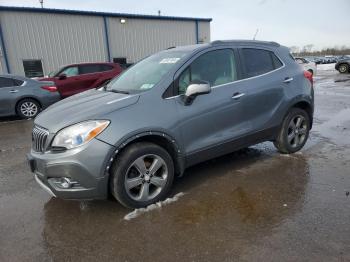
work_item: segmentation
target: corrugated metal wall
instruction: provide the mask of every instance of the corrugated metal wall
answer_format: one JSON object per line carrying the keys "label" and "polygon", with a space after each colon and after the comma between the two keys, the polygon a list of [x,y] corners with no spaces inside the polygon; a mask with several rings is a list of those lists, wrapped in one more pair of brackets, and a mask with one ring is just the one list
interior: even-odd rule
{"label": "corrugated metal wall", "polygon": [[200,43],[206,43],[210,42],[210,23],[206,22],[198,22],[198,35],[199,35],[198,39]]}
{"label": "corrugated metal wall", "polygon": [[120,18],[108,18],[109,37],[111,50],[111,57],[126,57],[128,62],[136,62],[148,55],[172,46],[194,44],[196,43],[195,26],[195,21],[178,21],[137,19],[127,19],[125,24],[120,24]]}
{"label": "corrugated metal wall", "polygon": [[42,59],[44,73],[47,74],[65,64],[87,61],[106,61],[106,46],[104,40],[104,32],[103,21],[101,17],[96,17],[77,15],[51,14],[45,14],[21,12],[0,12],[0,18],[11,73],[24,75],[22,60],[29,59]]}
{"label": "corrugated metal wall", "polygon": [[[15,74],[24,75],[23,65],[22,61],[28,59],[42,59],[44,75],[66,64],[82,62],[103,61],[108,60],[104,21],[103,16],[91,16],[75,14],[63,14],[5,11],[1,11],[0,18],[11,73]],[[121,24],[119,17],[107,17],[107,24],[109,37],[110,55],[112,59],[118,57],[126,57],[128,62],[133,63],[153,53],[171,46],[196,44],[196,21],[165,20],[132,18],[127,18],[125,24]],[[199,21],[198,26],[199,41],[210,42],[210,22]],[[4,64],[1,69],[5,70]]]}

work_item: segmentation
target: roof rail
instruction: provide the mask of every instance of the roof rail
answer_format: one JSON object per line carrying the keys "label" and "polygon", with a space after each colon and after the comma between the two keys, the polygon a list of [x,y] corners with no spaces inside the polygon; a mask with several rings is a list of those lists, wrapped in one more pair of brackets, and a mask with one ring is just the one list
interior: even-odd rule
{"label": "roof rail", "polygon": [[248,40],[217,40],[211,42],[211,45],[215,45],[232,44],[241,44],[245,45],[252,44],[265,45],[278,47],[281,45],[276,42],[270,41]]}

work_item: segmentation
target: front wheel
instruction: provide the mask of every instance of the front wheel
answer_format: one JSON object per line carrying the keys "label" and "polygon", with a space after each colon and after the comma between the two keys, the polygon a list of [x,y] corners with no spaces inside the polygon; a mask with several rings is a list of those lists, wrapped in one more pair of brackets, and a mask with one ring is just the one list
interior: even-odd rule
{"label": "front wheel", "polygon": [[286,154],[293,153],[299,151],[305,144],[308,138],[310,129],[310,118],[308,114],[305,110],[298,108],[293,108],[287,115],[284,120],[282,126],[280,130],[277,138],[274,142],[275,147],[277,148],[280,153]]}
{"label": "front wheel", "polygon": [[174,177],[174,166],[172,158],[166,150],[156,144],[145,142],[140,142],[131,145],[125,149],[117,159],[113,165],[111,171],[110,188],[113,195],[120,203],[129,208],[139,208],[144,207],[162,200],[168,195],[172,185]]}

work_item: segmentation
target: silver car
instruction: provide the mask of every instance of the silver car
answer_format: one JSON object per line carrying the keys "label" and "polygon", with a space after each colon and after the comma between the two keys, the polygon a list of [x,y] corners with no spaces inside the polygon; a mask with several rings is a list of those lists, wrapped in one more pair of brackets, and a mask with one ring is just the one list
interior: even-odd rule
{"label": "silver car", "polygon": [[19,76],[11,75],[0,75],[0,116],[6,116],[17,115],[22,118],[34,118],[42,110],[54,103],[60,100],[60,96],[53,82],[41,82],[31,79]]}
{"label": "silver car", "polygon": [[303,71],[290,54],[288,48],[273,42],[249,41],[216,41],[211,43],[173,48],[151,55],[133,66],[99,90],[91,90],[62,100],[40,114],[34,121],[33,138],[33,147],[28,157],[31,168],[37,182],[53,196],[68,199],[89,199],[106,198],[110,193],[126,207],[143,207],[164,199],[169,193],[175,176],[182,174],[187,167],[224,154],[265,141],[273,141],[280,153],[293,153],[301,149],[306,142],[313,122],[314,99],[312,77],[311,73]]}

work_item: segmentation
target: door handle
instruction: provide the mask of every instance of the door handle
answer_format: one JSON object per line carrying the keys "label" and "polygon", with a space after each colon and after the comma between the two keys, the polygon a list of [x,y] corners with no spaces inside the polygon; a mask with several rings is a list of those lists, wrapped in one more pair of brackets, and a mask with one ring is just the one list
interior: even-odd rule
{"label": "door handle", "polygon": [[293,79],[292,77],[286,77],[283,82],[284,83],[289,83],[294,80]]}
{"label": "door handle", "polygon": [[10,90],[9,93],[16,93],[20,91],[17,90]]}
{"label": "door handle", "polygon": [[236,100],[244,96],[246,94],[242,93],[234,93],[232,97],[232,99],[235,99]]}

